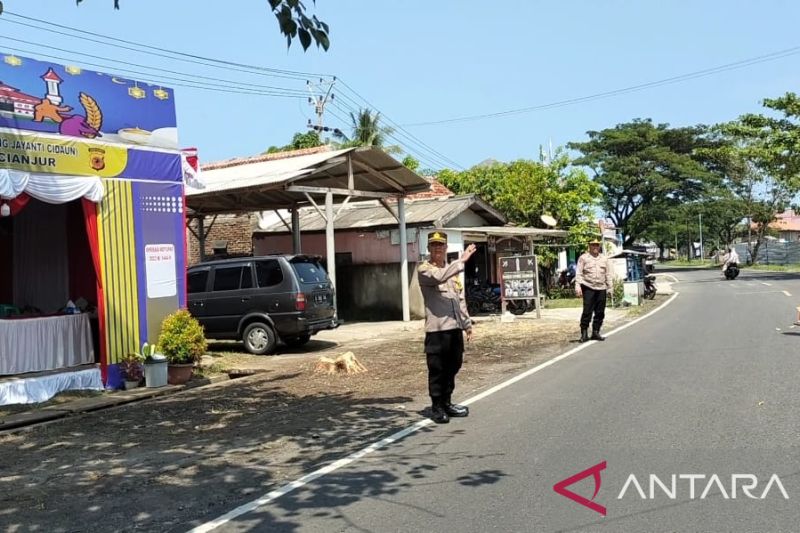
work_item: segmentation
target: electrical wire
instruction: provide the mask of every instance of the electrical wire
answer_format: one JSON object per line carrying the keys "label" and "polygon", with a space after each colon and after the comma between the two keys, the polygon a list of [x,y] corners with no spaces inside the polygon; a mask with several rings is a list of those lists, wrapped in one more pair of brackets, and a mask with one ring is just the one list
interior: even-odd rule
{"label": "electrical wire", "polygon": [[[149,45],[21,15],[13,12],[5,11],[4,14],[27,22],[2,18],[0,22],[4,22],[81,40],[178,61],[252,74],[299,80],[312,76],[332,77],[332,75],[264,67],[171,50],[160,47]],[[133,63],[113,60],[99,56],[50,47],[60,51],[163,72],[176,73],[209,80],[234,84],[234,88],[222,87],[217,84],[176,78],[170,78],[182,82],[192,82],[196,85],[172,85],[209,90],[215,90],[215,86],[221,92],[302,98],[301,91],[282,87],[263,86],[263,88],[286,93],[262,91],[249,88],[258,85],[184,73]],[[437,162],[434,166],[452,166],[463,169],[458,163],[437,151],[406,130],[383,113],[381,113],[386,121],[396,130],[389,137],[396,141],[422,161]],[[380,111],[352,88],[342,81],[342,85],[356,97],[378,112]],[[62,57],[38,53],[42,55],[61,60],[70,60]],[[86,64],[103,68],[116,68],[92,63]],[[40,46],[20,39],[8,38],[15,41]],[[343,95],[359,108],[359,104],[351,97]],[[139,75],[150,75],[128,69],[125,72],[133,72]],[[420,150],[434,157],[421,157]],[[408,145],[417,145],[417,150],[410,150]]]}
{"label": "electrical wire", "polygon": [[748,67],[753,65],[785,58],[800,53],[800,46],[798,46],[767,54],[722,65],[654,81],[579,97],[538,105],[497,112],[463,116],[446,119],[405,124],[406,127],[416,127],[457,123],[529,113],[534,111],[557,108],[611,97],[652,88],[683,82],[724,72]]}
{"label": "electrical wire", "polygon": [[[47,49],[111,62],[115,64],[126,65],[143,68],[154,71],[180,75],[200,79],[210,80],[227,84],[223,85],[212,83],[206,83],[206,85],[215,86],[226,88],[233,86],[238,89],[249,90],[261,90],[266,89],[285,92],[302,97],[306,97],[306,92],[301,89],[293,89],[285,87],[272,86],[225,79],[184,72],[141,64],[117,60],[110,58],[42,44],[0,35],[0,39],[8,40]],[[119,69],[115,66],[92,63],[85,63],[89,65],[109,69]],[[45,55],[44,53],[26,50],[22,50],[22,53]],[[140,75],[148,75],[152,73],[123,69]],[[172,78],[159,75],[161,79],[176,79]],[[56,58],[65,61],[72,60],[65,58]],[[191,81],[193,80],[177,79],[178,81]]]}
{"label": "electrical wire", "polygon": [[[223,93],[243,94],[248,95],[305,99],[306,95],[298,95],[283,93],[263,91],[258,91],[246,89],[242,90],[223,88],[223,86],[215,86],[201,82],[197,82],[180,78],[169,78],[173,80],[169,85],[172,87],[178,87],[211,91]],[[71,58],[13,47],[5,47],[3,49],[24,54],[32,54],[58,60],[72,62]],[[122,73],[129,72],[138,75],[145,75],[142,79],[134,80],[153,85],[158,85],[168,77],[150,78],[150,74],[122,69],[117,70]],[[109,66],[95,63],[82,61],[81,63],[91,66],[102,68],[114,68]],[[189,82],[187,84],[180,82]]]}
{"label": "electrical wire", "polygon": [[[199,56],[182,52],[173,51],[148,45],[70,27],[47,21],[41,21],[10,12],[4,12],[3,15],[9,15],[29,20],[34,20],[38,23],[69,30],[83,35],[77,35],[54,29],[0,17],[0,21],[72,38],[118,48],[126,50],[184,62],[260,75],[282,78],[297,79],[305,80],[308,76],[326,76],[318,74],[270,68]],[[108,41],[122,42],[134,46],[128,46],[84,36],[89,35],[99,37]]]}

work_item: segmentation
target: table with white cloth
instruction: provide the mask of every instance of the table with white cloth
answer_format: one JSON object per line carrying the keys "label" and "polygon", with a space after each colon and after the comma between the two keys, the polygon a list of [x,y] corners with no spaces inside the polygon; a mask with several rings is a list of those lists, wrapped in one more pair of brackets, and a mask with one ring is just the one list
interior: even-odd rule
{"label": "table with white cloth", "polygon": [[4,319],[0,319],[0,375],[10,375],[59,369],[94,363],[94,353],[89,314],[74,314],[57,316]]}

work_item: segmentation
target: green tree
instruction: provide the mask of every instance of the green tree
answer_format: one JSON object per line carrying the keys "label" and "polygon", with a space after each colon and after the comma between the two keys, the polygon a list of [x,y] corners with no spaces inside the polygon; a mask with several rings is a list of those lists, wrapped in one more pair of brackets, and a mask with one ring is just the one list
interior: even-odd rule
{"label": "green tree", "polygon": [[[287,47],[290,47],[294,39],[298,39],[305,51],[313,43],[327,51],[330,45],[329,38],[330,29],[326,23],[321,21],[314,15],[309,18],[305,5],[299,0],[268,0],[270,8],[278,23],[280,32],[287,38]],[[120,0],[114,0],[114,9],[120,9]],[[80,4],[84,0],[76,0],[76,4]],[[2,12],[2,3],[0,3],[0,12]],[[317,0],[311,0],[315,4]]]}
{"label": "green tree", "polygon": [[770,230],[769,225],[776,219],[776,215],[791,207],[794,199],[800,191],[800,98],[794,93],[789,92],[778,98],[764,100],[763,105],[771,114],[746,114],[731,122],[722,125],[718,128],[721,134],[727,136],[729,143],[720,153],[720,159],[736,171],[731,173],[730,182],[732,187],[746,203],[754,231],[755,242],[752,246],[751,257],[757,258],[759,249]]}
{"label": "green tree", "polygon": [[403,151],[399,146],[386,144],[387,140],[394,132],[393,128],[381,125],[381,116],[379,112],[374,112],[369,109],[361,109],[356,113],[350,112],[352,134],[347,138],[340,134],[343,141],[342,147],[368,147],[379,148],[388,153],[399,153]]}
{"label": "green tree", "polygon": [[295,133],[290,144],[283,146],[271,146],[263,153],[273,153],[294,150],[317,147],[324,144],[320,138],[318,132],[314,131],[304,132],[299,132]]}
{"label": "green tree", "polygon": [[589,141],[570,143],[569,147],[583,154],[573,163],[590,168],[602,190],[602,207],[609,217],[625,233],[625,244],[629,245],[642,235],[643,224],[633,218],[640,209],[650,205],[675,205],[700,198],[708,185],[719,179],[709,166],[700,149],[712,147],[713,141],[706,138],[707,128],[702,126],[671,128],[666,124],[654,125],[651,120],[638,119],[600,131],[588,131]]}
{"label": "green tree", "polygon": [[[446,169],[437,173],[437,179],[456,194],[476,194],[502,212],[510,222],[522,226],[545,228],[540,216],[546,214],[555,218],[560,228],[567,229],[569,233],[568,242],[575,244],[585,244],[597,231],[594,221],[594,208],[598,200],[599,188],[583,170],[570,166],[568,157],[560,152],[550,164],[529,160],[519,160],[508,163],[493,161],[480,164],[461,172]],[[553,248],[541,247],[536,250],[544,280],[544,287],[551,287],[552,266],[557,258]]]}
{"label": "green tree", "polygon": [[402,161],[402,164],[406,167],[415,172],[420,168],[420,162],[411,155],[407,155]]}
{"label": "green tree", "polygon": [[599,196],[599,188],[583,170],[570,166],[568,157],[561,153],[549,165],[529,160],[519,160],[508,163],[495,162],[490,165],[481,165],[459,172],[447,169],[438,173],[438,180],[457,194],[476,194],[502,212],[510,222],[523,226],[546,228],[540,218],[544,213],[554,217],[559,223],[559,227],[569,229],[573,242],[585,242],[586,238],[596,233],[594,221],[594,208]]}

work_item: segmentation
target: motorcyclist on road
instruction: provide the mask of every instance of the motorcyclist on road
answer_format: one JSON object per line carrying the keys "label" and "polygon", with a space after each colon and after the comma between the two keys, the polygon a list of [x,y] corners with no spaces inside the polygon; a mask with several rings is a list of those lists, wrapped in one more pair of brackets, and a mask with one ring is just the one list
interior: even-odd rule
{"label": "motorcyclist on road", "polygon": [[729,266],[738,266],[739,258],[737,253],[734,247],[729,247],[726,254],[723,256],[724,262],[722,267],[722,271],[723,275]]}

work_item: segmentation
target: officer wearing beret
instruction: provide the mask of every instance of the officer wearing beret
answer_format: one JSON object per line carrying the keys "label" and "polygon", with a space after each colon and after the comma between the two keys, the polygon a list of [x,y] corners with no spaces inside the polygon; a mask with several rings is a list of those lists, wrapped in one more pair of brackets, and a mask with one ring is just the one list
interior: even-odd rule
{"label": "officer wearing beret", "polygon": [[464,334],[468,342],[472,336],[472,322],[467,311],[463,288],[459,275],[464,269],[465,264],[475,252],[475,245],[469,245],[457,261],[446,264],[447,236],[444,232],[434,231],[428,235],[429,259],[419,265],[417,272],[426,312],[425,329],[425,349],[427,360],[429,394],[432,402],[431,419],[437,423],[448,423],[451,417],[466,417],[469,412],[467,407],[453,404],[451,399],[455,384],[455,377],[462,365],[464,346]]}
{"label": "officer wearing beret", "polygon": [[[583,310],[580,321],[581,336],[580,342],[591,340],[602,341],[606,339],[600,333],[604,318],[607,298],[607,291],[613,289],[613,273],[607,257],[600,254],[601,242],[595,239],[589,242],[589,250],[580,256],[577,265],[575,283],[576,296],[583,297]],[[592,321],[592,334],[590,338],[587,331]]]}

